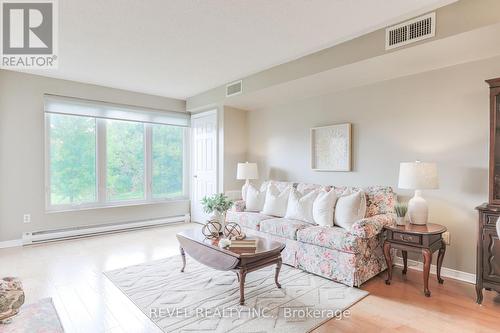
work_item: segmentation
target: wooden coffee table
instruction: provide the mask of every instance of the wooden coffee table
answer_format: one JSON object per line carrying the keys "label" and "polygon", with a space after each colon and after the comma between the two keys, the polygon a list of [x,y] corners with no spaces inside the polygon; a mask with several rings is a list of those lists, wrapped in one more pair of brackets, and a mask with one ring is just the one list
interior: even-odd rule
{"label": "wooden coffee table", "polygon": [[220,248],[218,244],[219,239],[208,239],[202,234],[201,229],[191,229],[185,231],[179,232],[176,236],[180,244],[180,250],[183,261],[183,266],[180,272],[184,272],[186,261],[185,255],[186,253],[195,260],[211,268],[223,271],[234,271],[238,277],[240,292],[240,304],[243,305],[245,301],[244,294],[244,287],[246,274],[264,267],[276,264],[275,277],[276,287],[281,288],[278,278],[282,263],[281,253],[285,247],[285,244],[259,237],[248,237],[245,239],[255,239],[257,247],[255,253],[248,253],[239,254],[226,249]]}

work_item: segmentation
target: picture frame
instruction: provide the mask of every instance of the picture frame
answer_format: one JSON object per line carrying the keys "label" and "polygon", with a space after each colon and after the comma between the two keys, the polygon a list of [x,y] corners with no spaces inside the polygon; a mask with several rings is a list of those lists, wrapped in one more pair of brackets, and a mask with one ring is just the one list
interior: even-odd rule
{"label": "picture frame", "polygon": [[326,126],[310,128],[311,154],[311,169],[314,171],[330,171],[347,172],[352,171],[351,154],[352,148],[351,144],[352,134],[352,123],[342,123]]}

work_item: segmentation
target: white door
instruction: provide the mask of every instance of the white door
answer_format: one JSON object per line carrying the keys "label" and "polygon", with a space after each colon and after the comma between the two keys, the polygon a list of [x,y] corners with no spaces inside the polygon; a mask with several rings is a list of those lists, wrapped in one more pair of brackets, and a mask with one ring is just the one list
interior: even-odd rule
{"label": "white door", "polygon": [[215,110],[193,115],[191,122],[192,161],[191,202],[191,220],[195,222],[200,222],[205,223],[209,217],[208,214],[204,213],[201,201],[204,196],[217,193],[217,163],[218,159],[217,142],[217,135],[218,131],[217,120],[217,111]]}

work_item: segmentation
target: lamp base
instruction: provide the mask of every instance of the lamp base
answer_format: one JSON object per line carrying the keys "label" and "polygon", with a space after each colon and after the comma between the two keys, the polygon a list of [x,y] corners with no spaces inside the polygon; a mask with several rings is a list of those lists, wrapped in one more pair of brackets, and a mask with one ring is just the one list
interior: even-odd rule
{"label": "lamp base", "polygon": [[428,206],[426,201],[421,195],[421,191],[416,189],[414,197],[409,200],[408,205],[408,211],[410,222],[411,224],[420,225],[426,225],[428,218]]}
{"label": "lamp base", "polygon": [[246,201],[246,196],[249,185],[250,187],[250,182],[247,178],[245,182],[245,183],[242,188],[242,199]]}

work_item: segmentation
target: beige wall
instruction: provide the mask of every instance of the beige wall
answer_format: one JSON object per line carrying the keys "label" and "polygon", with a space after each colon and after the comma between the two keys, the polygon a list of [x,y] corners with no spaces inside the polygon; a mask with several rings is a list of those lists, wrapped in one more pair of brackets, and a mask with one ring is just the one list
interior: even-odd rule
{"label": "beige wall", "polygon": [[[488,88],[483,80],[500,76],[500,57],[380,83],[339,93],[317,97],[285,105],[248,112],[249,136],[249,160],[258,161],[264,178],[342,185],[391,185],[403,196],[411,195],[411,191],[397,190],[398,170],[400,161],[412,161],[417,159],[438,162],[440,190],[424,191],[430,207],[430,220],[447,226],[451,234],[451,244],[445,256],[444,266],[450,268],[471,273],[475,272],[475,247],[477,214],[473,208],[487,200],[488,132]],[[353,125],[353,172],[313,172],[310,168],[310,151],[309,128],[351,121]]]}
{"label": "beige wall", "polygon": [[224,114],[224,136],[223,140],[224,144],[223,158],[224,162],[223,167],[224,180],[223,187],[223,192],[240,190],[244,182],[236,179],[237,162],[245,162],[247,159],[247,140],[248,136],[247,131],[247,112],[248,111],[225,106],[223,114]]}
{"label": "beige wall", "polygon": [[[183,215],[189,212],[189,201],[184,201],[117,208],[108,208],[62,213],[45,214],[44,179],[44,127],[43,94],[47,93],[162,109],[177,111],[185,111],[185,101],[135,93],[92,85],[0,70],[0,241],[19,239],[23,232],[65,227],[157,218],[171,216]],[[32,214],[32,224],[23,224],[23,214]]]}

